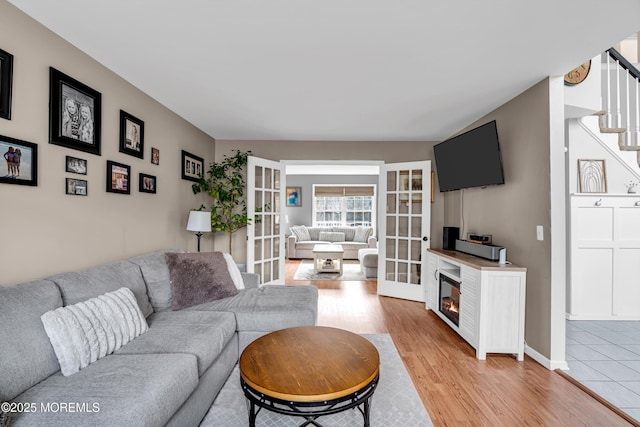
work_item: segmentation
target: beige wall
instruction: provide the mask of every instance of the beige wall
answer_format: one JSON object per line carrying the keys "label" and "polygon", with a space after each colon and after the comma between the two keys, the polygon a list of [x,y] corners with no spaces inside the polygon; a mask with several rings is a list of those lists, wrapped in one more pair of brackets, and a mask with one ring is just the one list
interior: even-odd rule
{"label": "beige wall", "polygon": [[[223,156],[231,154],[233,150],[238,149],[243,151],[250,150],[254,156],[272,160],[347,160],[370,161],[384,161],[388,163],[424,160],[433,160],[433,146],[434,142],[412,142],[320,141],[240,141],[216,140],[216,159],[221,160]],[[435,202],[431,206],[432,225],[431,230],[432,245],[441,246],[442,236],[443,212],[443,197],[436,189]],[[242,230],[234,240],[233,257],[238,261],[246,259],[246,250],[244,245],[246,233]],[[225,248],[227,244],[226,237],[216,235],[216,248]],[[435,170],[433,161],[431,170]]]}
{"label": "beige wall", "polygon": [[[175,246],[195,250],[195,237],[185,230],[189,209],[200,205],[203,199],[192,194],[190,181],[180,180],[180,150],[185,149],[204,158],[209,163],[214,157],[214,140],[168,110],[6,2],[0,2],[0,47],[14,55],[14,74],[12,120],[0,119],[0,134],[38,144],[39,164],[38,187],[0,184],[0,221],[2,233],[0,248],[0,286],[42,277],[49,274],[82,268],[168,246]],[[49,69],[50,65],[102,93],[102,157],[48,144]],[[145,121],[145,159],[140,159],[118,152],[120,108]],[[107,159],[131,165],[133,174],[131,195],[105,193]],[[88,197],[65,195],[65,177],[88,179]],[[88,176],[65,173],[65,155],[88,159]],[[138,193],[138,174],[142,172],[157,176],[158,191],[155,195]],[[160,149],[160,166],[150,164],[150,150],[152,146]],[[205,243],[205,249],[213,250],[211,241]]]}
{"label": "beige wall", "polygon": [[[471,125],[468,129],[496,119],[504,167],[505,185],[464,190],[464,233],[473,232],[492,235],[494,244],[507,247],[507,260],[527,268],[526,326],[525,337],[528,345],[546,357],[550,358],[551,323],[551,271],[550,212],[551,208],[550,193],[550,161],[549,80],[544,80]],[[452,225],[460,225],[460,190],[445,195],[445,221]],[[536,240],[536,225],[544,226],[545,241]]]}

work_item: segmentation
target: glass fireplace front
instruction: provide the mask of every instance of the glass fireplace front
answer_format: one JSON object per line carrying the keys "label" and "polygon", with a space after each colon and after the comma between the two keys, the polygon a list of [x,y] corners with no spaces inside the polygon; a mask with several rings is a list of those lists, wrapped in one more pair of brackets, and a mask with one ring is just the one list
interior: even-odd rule
{"label": "glass fireplace front", "polygon": [[460,290],[460,282],[453,279],[441,273],[439,274],[439,293],[440,303],[439,310],[457,326],[459,325]]}

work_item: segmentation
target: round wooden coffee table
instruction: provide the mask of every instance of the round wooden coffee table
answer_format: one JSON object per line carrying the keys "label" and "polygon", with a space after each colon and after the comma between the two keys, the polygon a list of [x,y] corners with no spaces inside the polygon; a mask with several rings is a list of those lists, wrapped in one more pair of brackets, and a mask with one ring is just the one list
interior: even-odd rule
{"label": "round wooden coffee table", "polygon": [[379,354],[374,345],[365,338],[347,331],[326,327],[296,327],[270,333],[251,343],[242,353],[239,364],[242,389],[249,402],[249,425],[255,426],[256,417],[262,408],[279,413],[306,418],[305,425],[321,426],[315,421],[318,417],[357,407],[363,415],[365,426],[369,426],[370,403],[379,379]]}

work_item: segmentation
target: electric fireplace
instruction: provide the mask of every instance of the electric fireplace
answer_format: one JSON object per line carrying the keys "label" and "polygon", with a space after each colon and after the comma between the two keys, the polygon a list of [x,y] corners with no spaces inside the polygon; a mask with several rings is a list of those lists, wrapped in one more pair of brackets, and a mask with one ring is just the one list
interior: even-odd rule
{"label": "electric fireplace", "polygon": [[440,299],[439,310],[457,326],[459,325],[460,290],[460,282],[453,279],[441,273],[439,275],[439,297]]}

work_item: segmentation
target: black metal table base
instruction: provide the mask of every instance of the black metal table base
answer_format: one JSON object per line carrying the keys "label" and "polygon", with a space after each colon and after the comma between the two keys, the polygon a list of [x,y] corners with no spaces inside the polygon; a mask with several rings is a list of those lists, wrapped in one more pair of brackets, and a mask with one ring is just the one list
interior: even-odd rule
{"label": "black metal table base", "polygon": [[370,427],[370,414],[371,400],[378,383],[379,376],[376,376],[372,381],[360,390],[341,398],[326,401],[306,402],[297,402],[282,400],[267,396],[255,390],[251,387],[241,378],[241,386],[245,395],[248,400],[249,424],[250,427],[255,427],[256,417],[263,408],[276,413],[305,418],[305,420],[299,427],[312,425],[318,427],[323,425],[316,421],[319,417],[337,413],[352,408],[356,408],[362,413],[364,421],[364,427]]}

